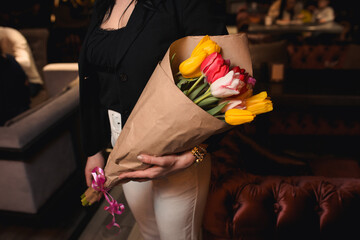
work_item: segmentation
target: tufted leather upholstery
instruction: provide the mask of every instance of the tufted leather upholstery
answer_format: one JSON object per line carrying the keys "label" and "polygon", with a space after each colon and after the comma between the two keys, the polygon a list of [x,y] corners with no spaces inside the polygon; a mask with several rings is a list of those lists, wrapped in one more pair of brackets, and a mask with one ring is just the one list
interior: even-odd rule
{"label": "tufted leather upholstery", "polygon": [[250,43],[249,46],[252,58],[253,66],[255,70],[259,68],[261,64],[268,63],[282,63],[292,69],[360,69],[360,45],[354,44],[339,43],[327,44],[294,43],[283,40],[282,41],[255,43]]}
{"label": "tufted leather upholstery", "polygon": [[360,204],[360,179],[331,179],[322,177],[302,176],[298,177],[258,176],[239,171],[229,175],[220,182],[213,185],[211,191],[204,221],[205,228],[208,232],[205,239],[309,239],[330,237],[335,235],[339,236],[351,232],[357,232],[356,226],[359,226]]}
{"label": "tufted leather upholstery", "polygon": [[290,67],[296,69],[319,69],[330,68],[334,69],[353,68],[357,69],[360,68],[358,61],[355,65],[353,61],[359,60],[359,54],[360,50],[358,45],[352,44],[346,45],[348,44],[300,44],[288,43],[287,49],[290,59]]}
{"label": "tufted leather upholstery", "polygon": [[360,136],[360,122],[351,114],[346,115],[336,114],[328,115],[322,114],[317,114],[306,112],[297,111],[289,112],[280,112],[272,113],[270,120],[271,124],[271,128],[269,128],[269,133],[272,134],[297,135],[316,135],[339,136],[345,135],[350,136]]}
{"label": "tufted leather upholstery", "polygon": [[236,130],[229,133],[221,142],[222,150],[214,153],[213,158],[212,178],[208,200],[205,211],[203,226],[205,240],[235,239],[359,239],[358,227],[360,226],[360,179],[345,177],[340,178],[317,176],[310,176],[314,173],[306,167],[299,167],[295,169],[287,168],[280,169],[280,165],[274,165],[270,166],[268,162],[261,160],[261,156],[252,154],[253,159],[242,159],[241,155],[250,155],[245,152],[251,147],[247,146],[238,147],[245,142],[236,141]]}

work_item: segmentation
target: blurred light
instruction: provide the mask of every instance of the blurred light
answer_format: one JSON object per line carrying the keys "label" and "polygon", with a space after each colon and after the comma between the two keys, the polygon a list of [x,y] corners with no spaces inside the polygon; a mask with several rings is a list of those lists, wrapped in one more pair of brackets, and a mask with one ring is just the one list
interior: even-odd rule
{"label": "blurred light", "polygon": [[56,18],[55,14],[51,14],[50,17],[51,24],[52,22],[53,24],[56,20]]}

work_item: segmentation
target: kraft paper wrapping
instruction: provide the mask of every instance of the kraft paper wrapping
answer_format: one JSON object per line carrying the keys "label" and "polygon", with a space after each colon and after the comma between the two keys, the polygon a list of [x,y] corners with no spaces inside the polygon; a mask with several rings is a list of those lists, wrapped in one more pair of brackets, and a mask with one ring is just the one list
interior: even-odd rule
{"label": "kraft paper wrapping", "polygon": [[[223,121],[212,116],[195,104],[185,95],[178,88],[174,82],[173,73],[177,73],[179,64],[183,61],[190,57],[193,50],[203,36],[190,36],[178,40],[172,43],[163,59],[157,66],[149,80],[132,112],[131,113],[112,151],[109,156],[104,170],[107,181],[105,185],[111,187],[119,183],[117,178],[120,172],[144,169],[148,166],[137,160],[137,156],[141,153],[158,156],[177,153],[189,150],[195,146],[203,142],[212,135],[226,131],[231,127]],[[230,59],[232,66],[239,66],[244,69],[252,75],[252,67],[247,38],[246,34],[232,34],[234,35],[211,36],[209,37],[221,47],[221,53],[224,59]],[[175,52],[176,54],[171,66],[169,61]]]}

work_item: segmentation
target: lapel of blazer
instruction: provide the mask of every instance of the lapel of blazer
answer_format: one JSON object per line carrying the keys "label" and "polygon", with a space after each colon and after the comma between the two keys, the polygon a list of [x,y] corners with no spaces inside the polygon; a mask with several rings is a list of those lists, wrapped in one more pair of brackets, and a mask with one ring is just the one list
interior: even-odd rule
{"label": "lapel of blazer", "polygon": [[117,51],[117,59],[116,66],[118,67],[129,48],[134,41],[150,19],[154,14],[157,10],[157,8],[162,0],[153,0],[151,4],[150,1],[142,1],[137,3],[133,11],[125,29],[124,30],[124,37],[121,44]]}

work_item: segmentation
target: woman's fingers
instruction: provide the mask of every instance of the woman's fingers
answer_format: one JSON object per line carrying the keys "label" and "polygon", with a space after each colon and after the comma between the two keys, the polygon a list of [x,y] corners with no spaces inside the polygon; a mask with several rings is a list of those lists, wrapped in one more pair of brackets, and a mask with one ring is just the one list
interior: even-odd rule
{"label": "woman's fingers", "polygon": [[85,177],[87,186],[90,187],[92,182],[92,178],[91,173],[85,172]]}
{"label": "woman's fingers", "polygon": [[169,174],[174,173],[188,167],[193,163],[195,159],[191,152],[186,152],[180,155],[170,155],[159,157],[144,154],[138,155],[138,160],[146,164],[150,165],[149,167],[143,170],[139,170],[128,172],[121,173],[118,177],[120,181],[128,181],[132,180],[141,182],[163,177]]}
{"label": "woman's fingers", "polygon": [[160,157],[153,156],[144,154],[142,154],[137,157],[138,159],[139,160],[146,164],[152,165],[156,165],[162,167],[168,167],[172,166],[175,162],[177,157],[176,155],[171,155]]}
{"label": "woman's fingers", "polygon": [[155,178],[156,177],[158,172],[155,168],[159,168],[157,167],[151,167],[144,170],[139,170],[130,172],[126,172],[119,175],[118,177],[120,180],[127,179],[138,180],[143,179],[143,181]]}

